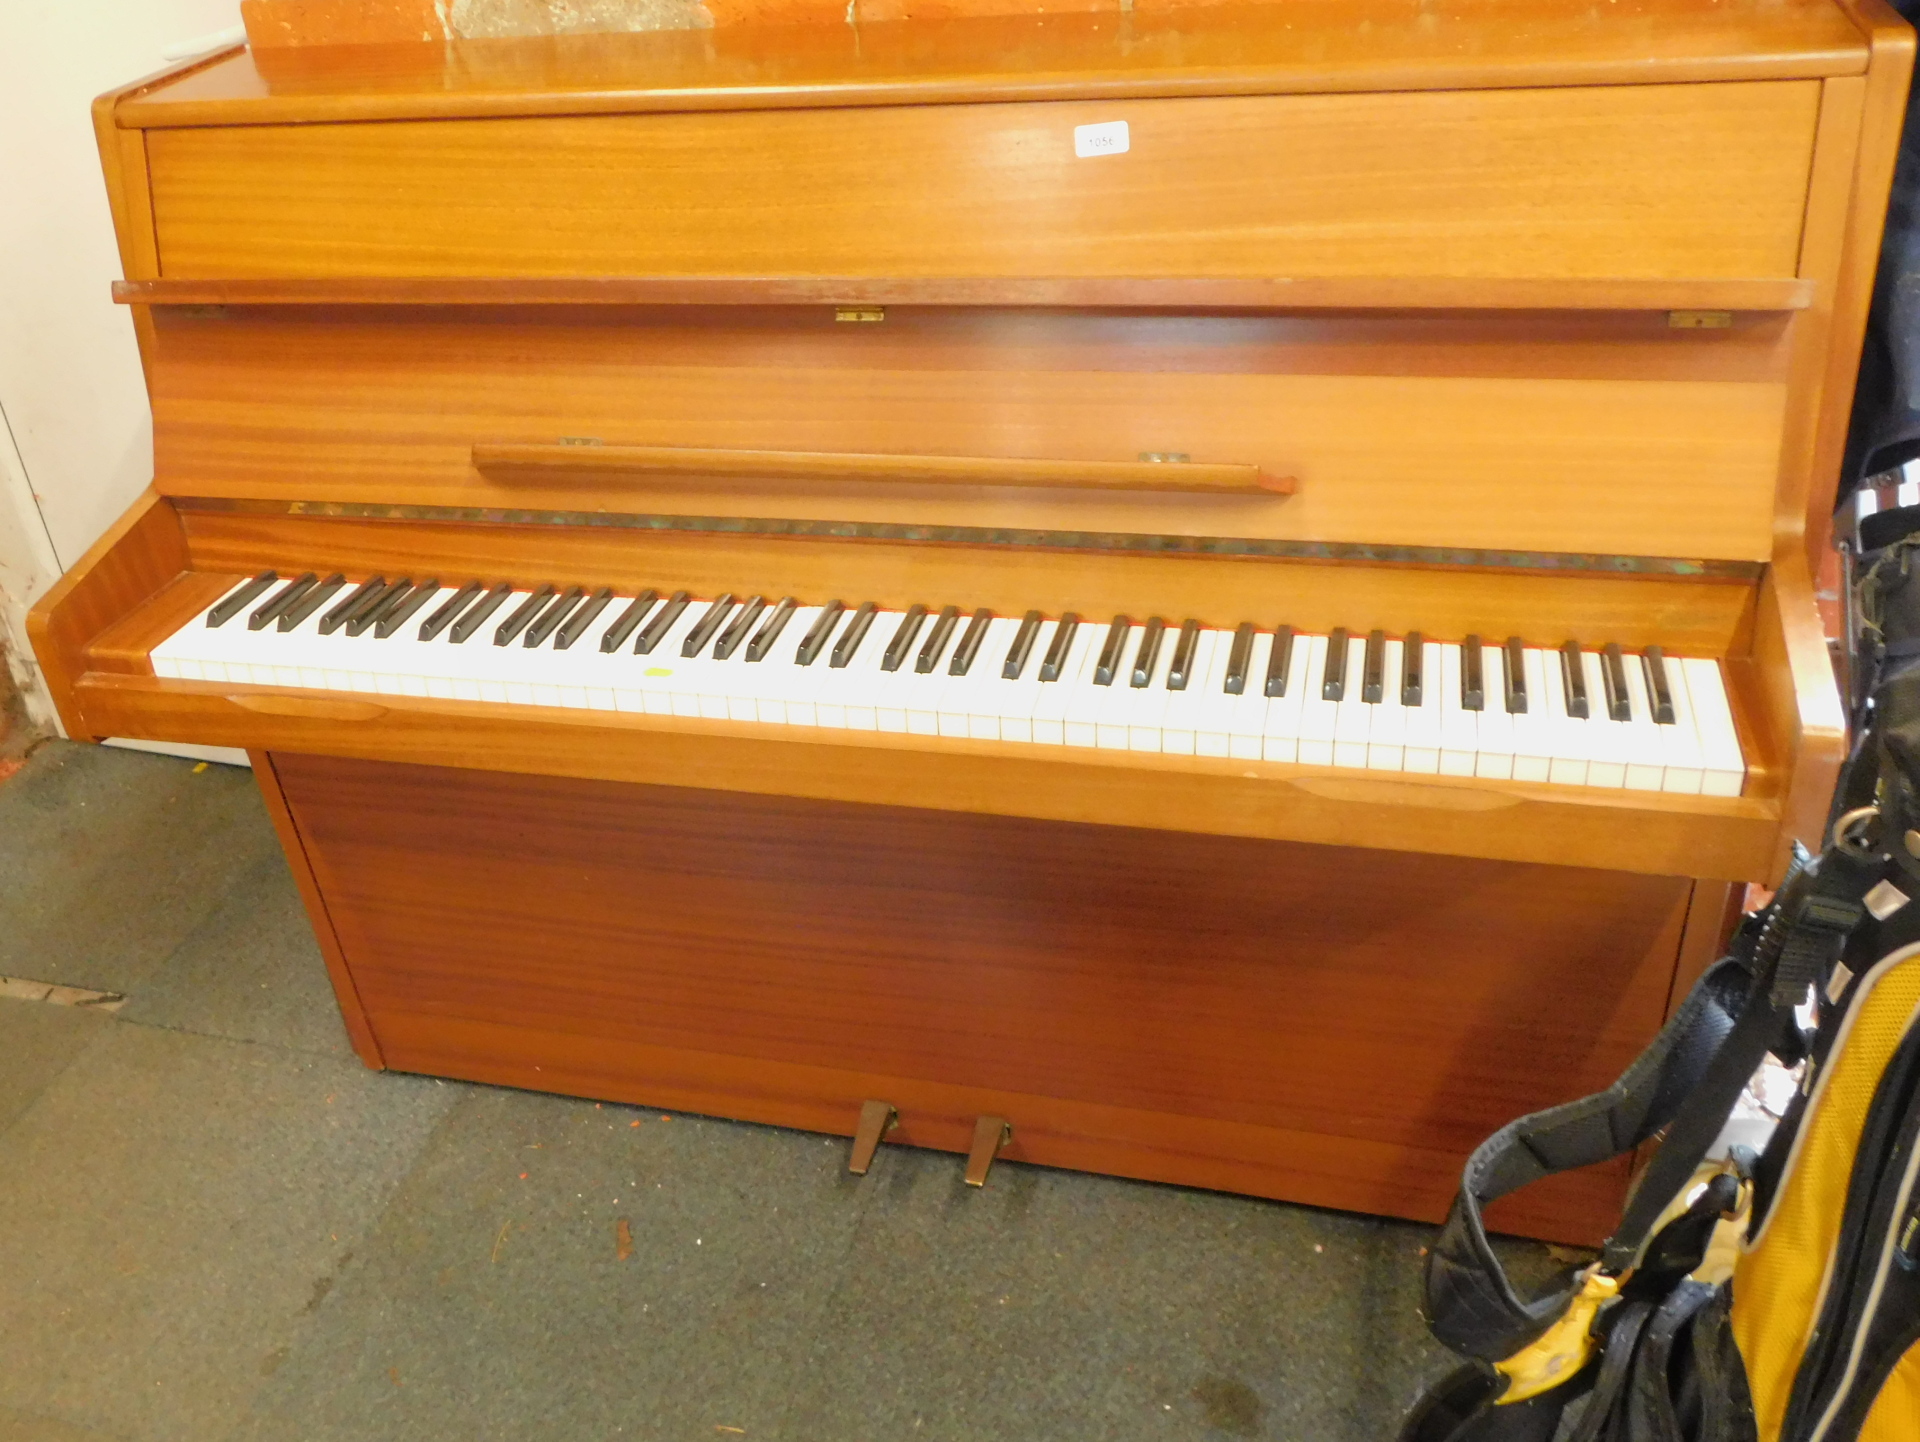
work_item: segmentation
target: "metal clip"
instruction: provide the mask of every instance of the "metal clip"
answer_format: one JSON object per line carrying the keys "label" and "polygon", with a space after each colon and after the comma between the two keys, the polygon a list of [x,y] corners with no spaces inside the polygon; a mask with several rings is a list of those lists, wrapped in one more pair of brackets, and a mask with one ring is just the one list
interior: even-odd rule
{"label": "metal clip", "polygon": [[1864,830],[1880,817],[1879,808],[1873,804],[1847,811],[1837,819],[1832,830],[1832,844],[1839,850],[1857,858],[1869,859],[1879,855],[1878,847],[1868,844]]}

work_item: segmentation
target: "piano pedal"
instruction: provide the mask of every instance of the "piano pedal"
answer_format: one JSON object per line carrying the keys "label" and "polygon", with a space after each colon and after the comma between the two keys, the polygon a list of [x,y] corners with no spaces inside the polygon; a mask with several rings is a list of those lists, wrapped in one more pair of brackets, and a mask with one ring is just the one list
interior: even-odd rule
{"label": "piano pedal", "polygon": [[867,1100],[862,1106],[856,1130],[848,1170],[855,1175],[864,1175],[868,1172],[884,1134],[898,1125],[898,1110],[886,1101]]}
{"label": "piano pedal", "polygon": [[983,1188],[995,1158],[1012,1137],[1012,1127],[1004,1118],[993,1116],[982,1116],[977,1121],[968,1158],[965,1176],[966,1185]]}

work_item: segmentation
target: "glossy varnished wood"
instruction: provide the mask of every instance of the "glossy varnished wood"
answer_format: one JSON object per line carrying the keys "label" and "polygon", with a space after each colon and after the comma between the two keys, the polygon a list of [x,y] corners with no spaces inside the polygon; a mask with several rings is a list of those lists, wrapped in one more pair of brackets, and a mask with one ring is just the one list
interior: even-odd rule
{"label": "glossy varnished wood", "polygon": [[[1545,1105],[1606,1083],[1662,1015],[1691,886],[1677,879],[1318,848],[837,805],[275,756],[276,770],[385,1060],[392,1067],[664,1104],[850,1134],[864,1097],[887,1096],[902,1112],[894,1141],[962,1150],[976,1114],[996,1111],[1014,1122],[1013,1158],[1437,1219],[1468,1149],[1515,1108]],[[1587,1237],[1619,1199],[1617,1170],[1569,1181],[1521,1223]]]}
{"label": "glossy varnished wood", "polygon": [[249,758],[266,810],[286,858],[323,957],[346,1031],[357,1055],[369,1068],[382,1069],[385,1063],[351,969],[344,954],[326,899],[321,893],[305,843],[289,809],[274,757],[263,749],[250,750]]}
{"label": "glossy varnished wood", "polygon": [[670,276],[585,279],[526,278],[343,277],[320,279],[151,279],[114,282],[115,302],[134,305],[403,305],[522,306],[526,305],[715,306],[861,305],[1030,307],[1167,311],[1182,313],[1341,310],[1669,311],[1679,309],[1763,312],[1805,309],[1812,300],[1813,286],[1798,278],[1470,278],[1408,275],[1400,276],[1273,278],[1007,276],[961,277]]}
{"label": "glossy varnished wood", "polygon": [[671,483],[690,480],[795,482],[828,485],[858,484],[1021,488],[1268,496],[1291,494],[1296,486],[1291,477],[1267,475],[1254,465],[1184,461],[1064,460],[1040,457],[971,457],[933,454],[882,454],[744,449],[476,442],[470,454],[475,469],[492,479],[538,483],[592,477],[617,476],[629,483]]}
{"label": "glossy varnished wood", "polygon": [[[100,672],[87,673],[76,687],[81,714],[96,733],[424,764],[444,762],[478,770],[655,783],[830,801],[874,801],[953,813],[982,813],[1511,860],[1551,858],[1569,864],[1730,879],[1777,876],[1780,808],[1768,795],[1717,798],[1440,777],[1411,777],[1298,765],[875,733],[764,727],[752,723],[294,690]],[[1758,764],[1749,791],[1779,784]]]}
{"label": "glossy varnished wood", "polygon": [[[742,310],[531,308],[502,311],[261,307],[211,317],[162,310],[152,381],[160,486],[171,495],[767,517],[1766,560],[1771,553],[1790,340],[1779,317],[1748,317],[1718,332],[1671,330],[1664,316],[1192,317],[949,309],[891,312],[882,324],[840,324],[825,307]],[[552,444],[566,436],[623,445],[1132,461],[1141,453],[1183,452],[1197,462],[1241,462],[1299,482],[1295,496],[1133,496],[865,486],[821,476],[804,484],[648,484],[643,501],[617,477],[494,481],[472,464],[475,443]]]}
{"label": "glossy varnished wood", "polygon": [[[205,510],[189,506],[181,512],[195,569],[223,576],[278,570],[396,574],[427,565],[449,584],[476,578],[613,587],[622,594],[683,588],[700,597],[745,589],[821,602],[834,597],[901,608],[914,603],[986,605],[1001,613],[1164,614],[1229,627],[1248,619],[1323,632],[1333,626],[1425,631],[1435,637],[1521,634],[1600,644],[1661,645],[1681,655],[1745,655],[1750,646],[1755,577],[1723,580],[1669,575],[1477,566],[1437,567],[1083,551],[1023,545],[993,547],[697,533],[602,526],[471,524]],[[153,614],[150,634],[157,645],[169,617]]]}
{"label": "glossy varnished wood", "polygon": [[1027,15],[855,26],[736,26],[694,32],[543,37],[540,41],[337,47],[241,52],[208,71],[123,106],[120,123],[140,127],[493,115],[615,113],[660,109],[931,104],[1001,98],[1085,100],[1187,95],[1627,84],[1811,77],[1859,73],[1867,67],[1867,39],[1838,8],[1821,0],[1644,0],[1597,10],[1584,0],[1460,0],[1418,5],[1401,0],[1343,0],[1309,6],[1136,6],[1127,15]]}
{"label": "glossy varnished wood", "polygon": [[[334,125],[216,126],[146,132],[163,277],[554,276],[697,274],[1181,276],[1400,275],[1627,278],[1792,276],[1820,86],[1808,80],[1749,83],[929,106]],[[1074,127],[1120,120],[1132,127],[1126,154],[1077,159]],[[1248,154],[1261,156],[1259,185],[1245,184]],[[915,174],[940,174],[939,186],[902,185]]]}
{"label": "glossy varnished wood", "polygon": [[28,634],[48,688],[69,738],[91,740],[115,733],[89,731],[74,697],[74,688],[85,666],[85,647],[105,629],[134,613],[189,567],[185,539],[174,507],[149,490],[39,599],[28,615]]}

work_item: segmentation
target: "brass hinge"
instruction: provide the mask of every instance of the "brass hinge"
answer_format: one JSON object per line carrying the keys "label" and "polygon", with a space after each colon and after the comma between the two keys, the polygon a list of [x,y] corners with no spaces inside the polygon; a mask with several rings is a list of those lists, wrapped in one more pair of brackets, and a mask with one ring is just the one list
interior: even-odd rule
{"label": "brass hinge", "polygon": [[876,323],[883,322],[885,318],[885,311],[883,307],[849,307],[835,307],[835,321],[845,323]]}

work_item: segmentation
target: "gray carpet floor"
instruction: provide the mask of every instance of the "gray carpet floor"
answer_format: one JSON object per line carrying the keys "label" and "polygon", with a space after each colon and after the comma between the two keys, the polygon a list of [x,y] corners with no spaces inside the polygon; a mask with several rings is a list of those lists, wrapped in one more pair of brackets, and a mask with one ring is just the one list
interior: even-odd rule
{"label": "gray carpet floor", "polygon": [[0,998],[0,1438],[8,1442],[479,1442],[496,1439],[866,1442],[870,1439],[1301,1439],[1306,1442],[1385,1440],[1419,1381],[1445,1364],[1416,1315],[1424,1227],[1004,1163],[980,1192],[963,1187],[959,1158],[886,1147],[866,1178],[849,1176],[841,1139],[367,1070],[350,1054],[318,953],[248,772],[121,751],[50,742],[0,789],[0,975],[126,994],[119,1012]]}

